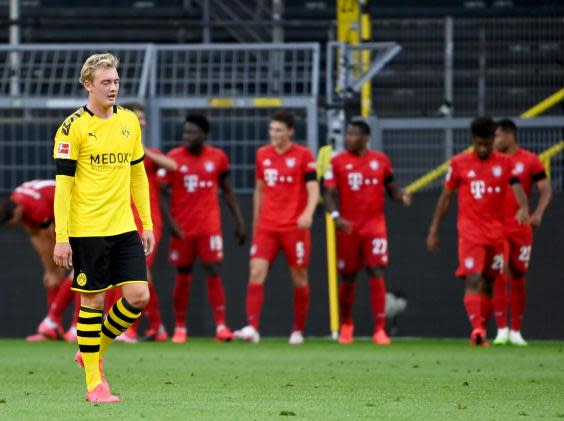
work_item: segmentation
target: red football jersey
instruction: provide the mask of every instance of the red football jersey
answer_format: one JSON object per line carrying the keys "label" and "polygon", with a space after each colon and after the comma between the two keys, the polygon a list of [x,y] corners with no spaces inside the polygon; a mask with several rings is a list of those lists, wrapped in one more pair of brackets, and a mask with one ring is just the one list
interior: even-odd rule
{"label": "red football jersey", "polygon": [[15,189],[9,198],[23,208],[23,213],[22,222],[28,225],[36,227],[44,227],[54,220],[54,206],[55,184],[55,180],[34,180],[24,183]]}
{"label": "red football jersey", "polygon": [[446,178],[445,187],[452,190],[458,189],[458,231],[459,237],[475,244],[495,244],[503,239],[503,230],[505,198],[506,194],[514,195],[509,186],[512,175],[513,166],[510,159],[506,156],[495,151],[485,160],[480,160],[475,153],[462,153],[455,156],[452,160]]}
{"label": "red football jersey", "polygon": [[203,236],[221,233],[220,209],[218,197],[218,187],[220,177],[229,171],[229,164],[227,155],[220,149],[205,144],[201,155],[193,155],[183,146],[172,149],[167,155],[178,163],[178,168],[177,172],[168,172],[166,180],[171,186],[172,205],[171,210],[173,217],[187,236]]}
{"label": "red football jersey", "polygon": [[281,154],[277,152],[272,145],[266,145],[259,148],[256,154],[256,179],[264,181],[262,201],[257,227],[269,231],[283,231],[297,228],[297,219],[305,209],[307,202],[306,176],[315,181],[316,163],[309,148],[293,143],[288,150]]}
{"label": "red football jersey", "polygon": [[[150,202],[151,215],[153,223],[153,228],[154,232],[160,232],[162,229],[162,217],[159,198],[159,183],[158,174],[159,167],[154,161],[145,156],[144,160],[144,164],[149,184]],[[136,208],[132,201],[132,208],[135,221],[138,230],[142,230],[142,223]],[[164,155],[160,150],[152,148],[144,148],[156,154]]]}
{"label": "red football jersey", "polygon": [[392,177],[393,171],[389,158],[383,153],[372,150],[368,150],[362,157],[346,151],[342,152],[332,158],[330,167],[324,178],[325,186],[337,188],[339,195],[340,214],[343,218],[351,222],[354,229],[363,234],[386,233],[384,206],[385,184]]}
{"label": "red football jersey", "polygon": [[[510,159],[513,165],[513,174],[518,177],[527,196],[530,197],[533,185],[533,183],[542,179],[546,178],[545,168],[537,155],[525,149],[519,148],[514,155],[507,155]],[[507,194],[505,202],[505,222],[514,228],[531,229],[526,225],[519,225],[515,217],[518,210],[519,206],[513,194]]]}

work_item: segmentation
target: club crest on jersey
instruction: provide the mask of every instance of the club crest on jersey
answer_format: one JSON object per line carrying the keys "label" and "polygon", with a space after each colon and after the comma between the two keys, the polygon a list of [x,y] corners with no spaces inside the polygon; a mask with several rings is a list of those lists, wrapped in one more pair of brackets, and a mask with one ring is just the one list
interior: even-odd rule
{"label": "club crest on jersey", "polygon": [[272,165],[272,164],[271,160],[267,158],[267,159],[264,160],[263,163],[264,166],[268,166]]}
{"label": "club crest on jersey", "polygon": [[289,168],[294,168],[296,164],[296,159],[292,157],[286,159],[286,166]]}
{"label": "club crest on jersey", "polygon": [[180,172],[184,173],[188,172],[188,166],[186,165],[182,165],[180,168]]}
{"label": "club crest on jersey", "polygon": [[64,158],[69,159],[70,157],[70,151],[71,147],[70,143],[60,143],[58,144],[57,153],[57,158]]}
{"label": "club crest on jersey", "polygon": [[473,178],[476,177],[476,174],[474,170],[470,170],[467,174],[468,179],[469,178]]}
{"label": "club crest on jersey", "polygon": [[499,166],[495,166],[492,168],[492,172],[495,177],[500,177],[502,174],[502,168]]}
{"label": "club crest on jersey", "polygon": [[204,167],[207,172],[211,173],[214,169],[215,168],[214,163],[210,161],[206,161],[204,164]]}
{"label": "club crest on jersey", "polygon": [[346,170],[349,170],[353,169],[353,165],[349,163],[349,165],[348,163],[345,167]]}
{"label": "club crest on jersey", "polygon": [[85,273],[81,272],[77,277],[77,283],[80,287],[84,287],[86,285],[87,281],[87,277]]}
{"label": "club crest on jersey", "polygon": [[131,133],[127,127],[128,126],[122,126],[121,129],[121,133],[123,137],[128,138],[130,137]]}
{"label": "club crest on jersey", "polygon": [[369,165],[372,170],[377,170],[379,167],[379,165],[377,161],[376,160],[372,160]]}
{"label": "club crest on jersey", "polygon": [[522,174],[524,171],[524,164],[520,162],[518,163],[517,163],[514,169],[514,174]]}

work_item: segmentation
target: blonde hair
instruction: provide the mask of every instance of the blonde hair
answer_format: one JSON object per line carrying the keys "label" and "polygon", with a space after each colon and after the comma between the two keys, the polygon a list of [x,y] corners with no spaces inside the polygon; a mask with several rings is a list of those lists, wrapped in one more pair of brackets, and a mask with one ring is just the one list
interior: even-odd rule
{"label": "blonde hair", "polygon": [[106,69],[117,68],[119,65],[119,60],[115,56],[110,53],[104,53],[100,54],[95,54],[90,56],[84,63],[81,70],[80,75],[80,83],[83,84],[87,80],[92,82],[94,78],[94,74],[97,69],[102,68]]}

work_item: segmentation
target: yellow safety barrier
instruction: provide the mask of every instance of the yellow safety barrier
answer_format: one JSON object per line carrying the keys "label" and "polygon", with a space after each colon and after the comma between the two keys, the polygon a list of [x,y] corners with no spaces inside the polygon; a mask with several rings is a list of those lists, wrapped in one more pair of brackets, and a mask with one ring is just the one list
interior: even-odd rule
{"label": "yellow safety barrier", "polygon": [[543,163],[548,177],[550,178],[551,172],[551,159],[558,154],[564,151],[564,141],[560,141],[560,142],[556,144],[542,152],[539,156],[540,159]]}
{"label": "yellow safety barrier", "polygon": [[564,88],[563,88],[544,100],[540,102],[523,113],[521,114],[521,118],[527,119],[536,117],[542,114],[551,108],[564,100]]}
{"label": "yellow safety barrier", "polygon": [[339,325],[338,296],[337,258],[336,253],[336,237],[334,221],[328,212],[325,215],[326,222],[327,252],[328,276],[328,284],[330,319],[330,328],[333,339],[337,339],[338,335]]}

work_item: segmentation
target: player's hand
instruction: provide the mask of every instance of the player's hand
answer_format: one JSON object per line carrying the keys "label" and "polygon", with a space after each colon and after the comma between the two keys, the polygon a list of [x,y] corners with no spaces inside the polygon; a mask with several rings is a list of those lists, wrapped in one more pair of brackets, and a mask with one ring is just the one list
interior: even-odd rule
{"label": "player's hand", "polygon": [[402,201],[404,206],[408,207],[411,205],[412,201],[412,193],[404,190],[402,192]]}
{"label": "player's hand", "polygon": [[142,233],[141,237],[144,249],[145,255],[146,256],[151,255],[154,249],[155,243],[155,241],[154,234],[152,230],[144,230]]}
{"label": "player's hand", "polygon": [[351,233],[352,229],[352,224],[347,220],[340,217],[339,217],[335,219],[335,226],[337,230],[342,231],[347,233]]}
{"label": "player's hand", "polygon": [[299,229],[307,229],[311,227],[313,220],[313,219],[312,215],[307,214],[304,212],[299,216],[297,221],[297,225]]}
{"label": "player's hand", "polygon": [[529,212],[527,208],[519,208],[518,212],[517,210],[516,218],[519,224],[523,225],[529,223]]}
{"label": "player's hand", "polygon": [[43,277],[43,283],[45,287],[45,288],[50,289],[56,288],[60,283],[61,277],[60,273],[56,271],[46,271]]}
{"label": "player's hand", "polygon": [[439,249],[440,241],[439,237],[438,232],[434,231],[430,231],[429,233],[426,241],[427,249],[429,252],[434,253],[438,251]]}
{"label": "player's hand", "polygon": [[535,212],[530,217],[530,221],[529,221],[532,226],[537,228],[541,226],[542,220],[542,215],[539,214]]}
{"label": "player's hand", "polygon": [[71,247],[69,243],[56,243],[54,248],[53,255],[53,259],[56,265],[62,267],[69,270],[72,266],[72,251]]}
{"label": "player's hand", "polygon": [[246,229],[244,223],[237,223],[235,231],[235,238],[240,246],[244,244],[246,240]]}

